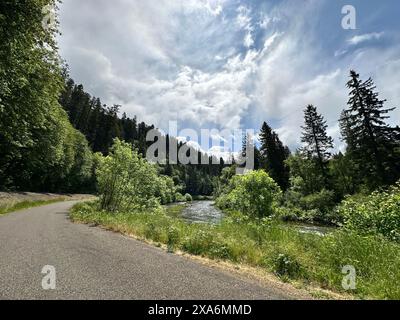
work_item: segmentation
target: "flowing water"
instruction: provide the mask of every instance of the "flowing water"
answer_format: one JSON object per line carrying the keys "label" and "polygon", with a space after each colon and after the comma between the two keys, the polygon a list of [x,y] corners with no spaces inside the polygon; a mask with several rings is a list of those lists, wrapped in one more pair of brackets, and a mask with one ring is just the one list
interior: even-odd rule
{"label": "flowing water", "polygon": [[222,220],[224,216],[223,212],[214,206],[214,201],[194,201],[187,204],[186,208],[181,212],[180,218],[190,223],[206,223],[217,224]]}
{"label": "flowing water", "polygon": [[317,225],[310,224],[304,223],[288,223],[289,226],[293,227],[302,233],[310,233],[315,234],[321,236],[325,236],[334,231],[335,229],[334,227]]}
{"label": "flowing water", "polygon": [[[219,209],[215,205],[214,201],[194,201],[190,203],[187,203],[185,209],[180,213],[179,217],[189,223],[203,223],[218,224],[224,217],[224,213]],[[302,233],[310,233],[322,236],[324,236],[328,234],[334,230],[334,228],[325,226],[315,225],[303,223],[288,223],[285,225],[295,228]]]}

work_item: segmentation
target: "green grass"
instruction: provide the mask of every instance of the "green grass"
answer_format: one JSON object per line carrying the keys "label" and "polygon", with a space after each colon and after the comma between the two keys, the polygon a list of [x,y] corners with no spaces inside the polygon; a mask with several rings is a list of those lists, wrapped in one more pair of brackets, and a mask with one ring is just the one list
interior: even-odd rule
{"label": "green grass", "polygon": [[26,209],[54,203],[63,201],[66,199],[64,198],[54,198],[56,199],[46,200],[26,201],[24,201],[16,203],[11,203],[7,205],[4,205],[0,207],[0,215],[3,215],[9,213]]}
{"label": "green grass", "polygon": [[[351,293],[358,298],[400,299],[400,246],[384,239],[370,236],[362,236],[339,230],[325,237],[309,234],[302,234],[291,228],[285,227],[274,221],[255,222],[249,221],[238,221],[232,218],[226,218],[220,225],[188,224],[179,219],[166,215],[164,208],[150,213],[126,213],[112,214],[97,211],[96,203],[83,203],[75,206],[71,213],[72,219],[77,222],[94,223],[104,226],[112,230],[134,235],[162,244],[168,245],[169,251],[180,250],[192,254],[220,260],[225,260],[263,268],[278,275],[284,281],[296,280],[308,284],[316,285],[336,292]],[[357,272],[357,287],[355,291],[347,292],[342,288],[342,267],[346,265],[353,265]]]}
{"label": "green grass", "polygon": [[186,208],[186,204],[171,204],[173,205],[168,205],[164,207],[166,211],[166,214],[171,217],[177,218],[181,215],[182,211]]}

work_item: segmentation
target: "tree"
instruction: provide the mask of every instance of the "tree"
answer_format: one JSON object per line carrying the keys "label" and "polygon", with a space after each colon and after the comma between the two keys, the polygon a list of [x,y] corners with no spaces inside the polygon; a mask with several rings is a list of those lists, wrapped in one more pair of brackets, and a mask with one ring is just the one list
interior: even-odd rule
{"label": "tree", "polygon": [[[48,28],[43,27],[42,22],[46,15],[42,12],[45,7],[56,7],[58,0],[3,0],[0,4],[0,161],[0,189],[22,189],[34,191],[48,191],[64,189],[64,183],[73,170],[80,170],[74,166],[90,161],[85,144],[69,122],[66,112],[61,108],[58,100],[63,87],[63,74],[62,65],[57,51],[56,40],[58,22]],[[85,149],[83,155],[85,159],[78,160],[76,145],[80,150]],[[76,178],[82,177],[79,173]]]}
{"label": "tree", "polygon": [[307,158],[303,152],[297,151],[296,153],[290,156],[286,162],[288,167],[290,167],[290,172],[291,190],[294,186],[297,192],[298,190],[304,196],[316,193],[322,190],[325,186],[324,180],[321,171],[318,166],[316,162],[312,159]]}
{"label": "tree", "polygon": [[277,133],[273,131],[271,127],[264,121],[260,134],[260,138],[261,146],[260,150],[261,160],[261,166],[278,184],[283,190],[287,189],[289,185],[289,169],[285,162],[288,158],[290,154],[289,149],[283,145]]}
{"label": "tree", "polygon": [[304,112],[305,122],[305,126],[302,127],[303,131],[302,135],[301,142],[305,144],[301,151],[306,155],[307,158],[316,160],[326,185],[328,184],[328,177],[326,165],[331,157],[331,154],[329,150],[333,148],[333,139],[327,135],[327,125],[322,115],[317,112],[317,108],[312,105],[308,105]]}
{"label": "tree", "polygon": [[109,155],[106,158],[99,154],[97,156],[98,167],[96,171],[96,176],[98,181],[101,209],[113,212],[135,209],[150,208],[157,207],[159,204],[157,197],[168,197],[163,189],[170,185],[164,178],[161,182],[155,167],[150,164],[137,153],[130,144],[115,139]]}
{"label": "tree", "polygon": [[217,202],[219,206],[225,206],[233,210],[237,210],[246,215],[258,218],[268,217],[274,214],[274,210],[277,203],[280,199],[282,192],[281,190],[274,180],[263,170],[259,170],[257,171],[252,171],[243,175],[234,175],[230,181],[228,191],[219,198]]}
{"label": "tree", "polygon": [[329,171],[332,178],[332,186],[335,192],[339,199],[340,199],[347,195],[351,195],[359,191],[358,187],[360,183],[360,180],[357,174],[358,168],[354,162],[351,158],[351,153],[347,152],[346,155],[340,152],[334,156],[329,163]]}
{"label": "tree", "polygon": [[350,97],[348,103],[348,107],[342,114],[340,121],[341,122],[342,134],[348,146],[348,150],[352,158],[359,167],[361,176],[365,177],[365,181],[370,188],[393,183],[400,177],[400,127],[390,127],[385,121],[390,118],[387,114],[396,108],[385,109],[384,104],[387,100],[380,100],[379,95],[375,90],[376,88],[371,77],[366,81],[360,80],[359,74],[352,70],[350,73],[350,79],[346,86],[350,89]]}

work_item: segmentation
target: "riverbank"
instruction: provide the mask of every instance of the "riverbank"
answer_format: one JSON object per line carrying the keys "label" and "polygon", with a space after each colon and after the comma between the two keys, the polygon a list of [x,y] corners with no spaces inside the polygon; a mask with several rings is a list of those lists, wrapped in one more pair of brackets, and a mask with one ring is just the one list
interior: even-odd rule
{"label": "riverbank", "polygon": [[[98,211],[93,203],[76,205],[71,213],[71,218],[76,222],[88,223],[102,226],[108,229],[148,240],[159,246],[167,245],[169,251],[180,251],[190,254],[252,267],[261,268],[278,276],[282,281],[299,283],[305,287],[319,287],[339,293],[350,294],[357,298],[400,299],[400,245],[375,237],[362,237],[352,233],[337,230],[323,237],[313,234],[299,232],[293,228],[284,227],[278,223],[269,220],[257,221],[239,221],[233,218],[225,218],[220,224],[214,225],[198,223],[187,223],[181,219],[167,216],[164,209],[153,212],[141,213],[112,214]],[[354,266],[356,273],[356,290],[346,291],[342,286],[343,277],[342,268],[349,265]]]}

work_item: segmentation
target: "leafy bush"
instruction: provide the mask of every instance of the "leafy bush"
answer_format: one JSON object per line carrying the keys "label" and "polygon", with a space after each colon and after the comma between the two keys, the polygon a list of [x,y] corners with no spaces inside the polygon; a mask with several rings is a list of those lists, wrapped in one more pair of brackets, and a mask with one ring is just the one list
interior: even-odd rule
{"label": "leafy bush", "polygon": [[335,205],[334,198],[334,192],[329,190],[323,189],[322,190],[318,192],[301,198],[300,201],[300,206],[305,210],[310,210],[317,209],[321,211],[322,212],[327,212],[333,209]]}
{"label": "leafy bush", "polygon": [[319,222],[335,224],[340,220],[334,209],[335,203],[335,195],[333,191],[322,189],[321,191],[305,196],[303,196],[292,184],[292,188],[287,191],[284,195],[283,208],[279,208],[279,216],[284,220],[314,222]]}
{"label": "leafy bush", "polygon": [[172,253],[179,242],[180,237],[179,232],[177,229],[172,226],[173,227],[169,227],[168,232],[168,239],[167,241],[168,251]]}
{"label": "leafy bush", "polygon": [[282,278],[286,277],[291,279],[295,279],[299,277],[301,273],[301,265],[292,257],[287,254],[283,254],[281,253],[275,258],[273,262],[275,271],[278,276]]}
{"label": "leafy bush", "polygon": [[176,188],[173,179],[167,176],[159,176],[158,179],[158,187],[156,190],[156,195],[159,199],[161,203],[161,204],[165,205],[166,204],[172,203],[175,201],[176,193]]}
{"label": "leafy bush", "polygon": [[270,216],[274,213],[274,209],[281,195],[281,190],[274,180],[263,170],[258,170],[239,176],[240,175],[235,176],[230,180],[229,193],[222,195],[217,201],[217,205],[223,208],[227,208],[239,211],[250,216],[259,217]]}
{"label": "leafy bush", "polygon": [[111,212],[122,211],[127,211],[133,209],[154,208],[158,206],[160,201],[164,203],[172,202],[175,194],[174,185],[172,179],[163,176],[159,176],[155,167],[144,159],[135,151],[131,145],[116,139],[112,148],[109,156],[104,157],[98,154],[97,159],[98,166],[96,173],[100,198],[100,206],[102,210],[106,210]]}
{"label": "leafy bush", "polygon": [[343,217],[343,223],[345,228],[356,231],[361,234],[379,234],[391,240],[400,241],[400,181],[397,184],[386,191],[380,192],[375,192],[370,195],[371,196],[358,198],[350,197],[343,201],[341,205],[338,208],[338,214]]}
{"label": "leafy bush", "polygon": [[175,194],[175,202],[184,202],[186,201],[185,197],[180,193],[178,192],[176,193]]}
{"label": "leafy bush", "polygon": [[185,194],[185,200],[188,202],[192,202],[193,200],[192,196],[189,194]]}

